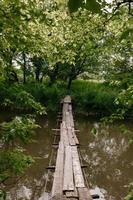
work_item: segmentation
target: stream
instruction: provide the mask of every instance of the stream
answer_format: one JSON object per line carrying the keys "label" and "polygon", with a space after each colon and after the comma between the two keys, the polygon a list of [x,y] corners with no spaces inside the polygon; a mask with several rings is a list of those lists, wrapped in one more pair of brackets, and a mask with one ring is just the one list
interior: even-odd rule
{"label": "stream", "polygon": [[[75,127],[81,131],[77,133],[80,143],[80,151],[83,159],[83,163],[87,166],[86,171],[86,176],[89,183],[89,188],[99,191],[103,193],[106,200],[123,200],[127,194],[129,190],[129,185],[133,180],[133,144],[129,144],[129,141],[125,135],[121,133],[119,127],[121,123],[116,123],[113,125],[103,128],[99,126],[99,119],[93,117],[81,116],[75,116]],[[36,132],[36,134],[33,139],[36,140],[32,143],[28,144],[25,148],[28,153],[33,156],[36,161],[27,171],[25,175],[20,178],[17,182],[13,180],[7,183],[6,190],[8,191],[7,200],[27,200],[29,199],[34,200],[38,200],[41,195],[48,196],[51,189],[52,180],[53,176],[53,172],[49,170],[49,174],[46,168],[49,164],[50,157],[52,148],[53,136],[51,129],[56,128],[56,115],[52,114],[40,117],[39,116],[37,120],[41,127]],[[13,116],[5,113],[0,113],[0,122],[7,120]],[[133,126],[131,121],[125,122],[129,130],[133,132]],[[92,133],[92,128],[95,128],[97,130],[95,134]],[[47,193],[44,192],[46,188]],[[47,182],[47,188],[46,185],[46,180]]]}

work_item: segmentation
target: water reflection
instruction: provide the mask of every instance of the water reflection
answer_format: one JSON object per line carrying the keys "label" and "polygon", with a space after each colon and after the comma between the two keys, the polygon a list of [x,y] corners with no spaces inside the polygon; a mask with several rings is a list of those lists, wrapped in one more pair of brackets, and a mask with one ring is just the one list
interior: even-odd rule
{"label": "water reflection", "polygon": [[104,189],[98,187],[98,186],[94,187],[96,188],[90,189],[90,193],[93,198],[94,196],[97,197],[95,196],[99,197],[98,200],[105,200],[105,197],[107,193]]}
{"label": "water reflection", "polygon": [[[112,126],[102,129],[99,125],[96,120],[79,119],[77,123],[77,127],[82,131],[78,136],[83,145],[81,148],[82,155],[84,160],[88,166],[87,173],[88,179],[91,187],[97,186],[107,191],[106,199],[115,200],[123,200],[125,195],[128,193],[128,189],[125,188],[125,185],[128,185],[133,179],[133,160],[132,158],[133,146],[129,144],[128,140],[121,134],[117,124]],[[93,127],[97,128],[97,135],[90,134],[91,130]],[[131,124],[128,125],[131,126]]]}
{"label": "water reflection", "polygon": [[40,197],[34,196],[33,198],[33,191],[29,188],[24,185],[23,185],[19,187],[15,187],[15,188],[10,190],[10,193],[7,194],[6,200],[31,200],[35,199],[38,200],[36,199],[41,200],[49,200],[50,198],[50,193],[44,192],[42,193]]}

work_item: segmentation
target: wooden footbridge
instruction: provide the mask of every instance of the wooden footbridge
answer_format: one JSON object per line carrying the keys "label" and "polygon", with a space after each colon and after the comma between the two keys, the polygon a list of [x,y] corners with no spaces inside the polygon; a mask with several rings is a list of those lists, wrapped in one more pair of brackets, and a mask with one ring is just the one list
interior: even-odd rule
{"label": "wooden footbridge", "polygon": [[74,123],[72,111],[72,107],[71,100],[70,96],[66,96],[62,102],[62,118],[60,122],[60,129],[58,130],[60,133],[60,137],[58,150],[57,154],[56,165],[54,174],[54,178],[52,187],[51,198],[53,200],[78,200],[76,199],[83,200],[92,200],[89,190],[86,185],[85,182],[79,156],[78,150],[79,142],[76,135],[76,131],[74,127]]}

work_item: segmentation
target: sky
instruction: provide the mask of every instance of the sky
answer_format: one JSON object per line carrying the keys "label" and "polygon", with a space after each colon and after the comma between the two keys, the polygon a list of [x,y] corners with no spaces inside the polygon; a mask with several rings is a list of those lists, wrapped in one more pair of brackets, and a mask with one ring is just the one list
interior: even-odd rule
{"label": "sky", "polygon": [[107,3],[112,3],[112,0],[106,0]]}

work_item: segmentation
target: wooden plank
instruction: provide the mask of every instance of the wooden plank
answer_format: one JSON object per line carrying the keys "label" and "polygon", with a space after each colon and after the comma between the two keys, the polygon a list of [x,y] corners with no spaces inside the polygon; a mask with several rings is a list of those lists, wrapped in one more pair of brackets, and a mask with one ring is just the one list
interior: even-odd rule
{"label": "wooden plank", "polygon": [[58,154],[57,153],[56,167],[54,175],[54,177],[52,191],[52,197],[54,196],[58,196],[59,194],[59,196],[63,195],[62,186],[63,188],[63,182],[64,166],[64,146],[63,142],[60,141],[59,143]]}
{"label": "wooden plank", "polygon": [[69,119],[70,119],[69,113],[70,112],[66,111],[65,116],[66,127],[70,127],[70,123]]}
{"label": "wooden plank", "polygon": [[66,114],[66,122],[67,128],[71,128],[71,135],[72,133],[71,139],[72,137],[75,141],[75,143],[79,145],[79,142],[75,133],[74,129],[74,125],[72,125],[73,123],[72,124],[72,119],[70,119],[70,114],[68,111]]}
{"label": "wooden plank", "polygon": [[56,194],[56,195],[49,199],[50,200],[68,200],[66,197],[58,194]]}
{"label": "wooden plank", "polygon": [[71,103],[71,97],[68,95],[64,98],[63,103],[69,103],[67,104]]}
{"label": "wooden plank", "polygon": [[68,110],[68,104],[63,104],[63,113],[62,120],[66,122],[66,113]]}
{"label": "wooden plank", "polygon": [[73,105],[69,104],[69,111],[72,112],[72,106]]}
{"label": "wooden plank", "polygon": [[74,175],[75,185],[77,188],[79,187],[83,188],[81,187],[85,187],[85,185],[82,171],[81,167],[78,153],[77,146],[71,146],[72,156],[73,169]]}
{"label": "wooden plank", "polygon": [[67,146],[69,145],[69,141],[67,131],[65,122],[63,121],[61,125],[61,134],[60,132],[61,136],[61,141],[63,141],[64,145]]}
{"label": "wooden plank", "polygon": [[[79,142],[75,133],[74,128],[72,125],[70,117],[70,113],[68,112],[66,112],[66,125],[68,129],[68,133],[69,141],[70,145],[74,145],[79,144]],[[70,130],[71,128],[71,132]]]}
{"label": "wooden plank", "polygon": [[72,107],[73,106],[69,105],[69,109],[68,107],[70,117],[69,118],[71,127],[75,128],[74,127],[74,121],[72,111]]}
{"label": "wooden plank", "polygon": [[[70,144],[72,145],[74,145],[73,140],[74,139],[75,140],[75,144],[79,145],[79,142],[75,133],[74,129],[74,125],[73,120],[71,116],[70,112],[66,112],[66,124],[67,128],[69,128],[70,129],[71,127],[71,137],[70,134],[69,135]],[[71,141],[70,139],[71,138]],[[72,144],[71,143],[72,141]]]}
{"label": "wooden plank", "polygon": [[63,187],[63,191],[74,191],[74,187],[73,176],[72,161],[72,159],[71,146],[66,146],[65,151],[65,157],[64,172],[64,176]]}
{"label": "wooden plank", "polygon": [[78,189],[79,199],[80,200],[92,200],[92,198],[88,189],[86,188],[78,188],[77,191]]}
{"label": "wooden plank", "polygon": [[63,134],[64,136],[63,131],[63,123],[64,123],[63,121],[60,125],[60,141],[63,141]]}
{"label": "wooden plank", "polygon": [[72,128],[71,127],[67,127],[67,131],[69,143],[71,146],[75,146],[76,144],[75,138],[73,132],[72,133]]}

